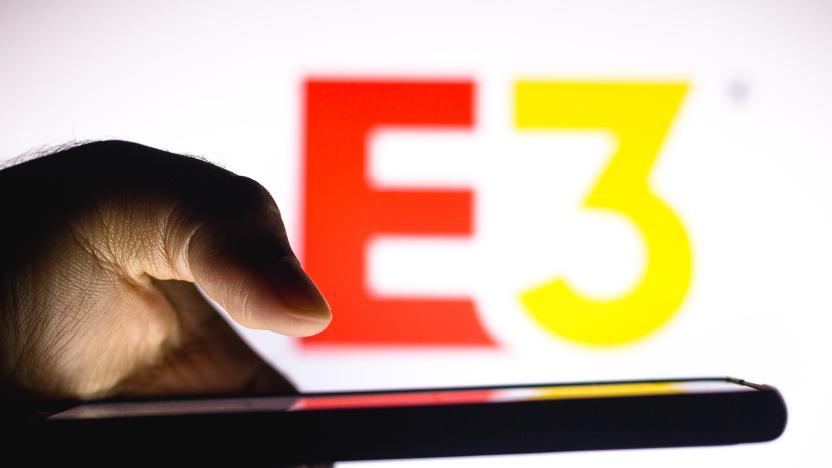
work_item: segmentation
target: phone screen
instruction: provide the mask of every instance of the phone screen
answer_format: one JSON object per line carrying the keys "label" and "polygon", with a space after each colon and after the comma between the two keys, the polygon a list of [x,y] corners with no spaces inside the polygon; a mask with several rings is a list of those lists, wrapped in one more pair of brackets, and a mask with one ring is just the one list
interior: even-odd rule
{"label": "phone screen", "polygon": [[49,419],[74,419],[201,414],[232,412],[288,411],[288,412],[367,408],[515,402],[541,400],[595,398],[658,395],[755,391],[753,387],[731,380],[708,379],[704,380],[695,380],[546,385],[541,386],[427,390],[264,397],[222,398],[191,400],[167,400],[124,402],[106,402],[82,404],[52,415]]}

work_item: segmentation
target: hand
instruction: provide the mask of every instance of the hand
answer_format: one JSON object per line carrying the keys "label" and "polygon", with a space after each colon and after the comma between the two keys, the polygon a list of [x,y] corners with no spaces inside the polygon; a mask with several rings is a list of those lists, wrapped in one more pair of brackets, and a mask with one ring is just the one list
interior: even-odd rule
{"label": "hand", "polygon": [[44,398],[93,398],[129,395],[213,394],[266,391],[291,392],[291,384],[253,352],[196,290],[194,282],[227,310],[233,319],[246,327],[264,329],[292,336],[306,336],[322,331],[332,318],[328,305],[300,266],[289,245],[277,206],[261,185],[198,159],[172,154],[132,143],[112,141],[82,145],[0,170],[0,194],[4,217],[0,231],[0,383],[7,391]]}

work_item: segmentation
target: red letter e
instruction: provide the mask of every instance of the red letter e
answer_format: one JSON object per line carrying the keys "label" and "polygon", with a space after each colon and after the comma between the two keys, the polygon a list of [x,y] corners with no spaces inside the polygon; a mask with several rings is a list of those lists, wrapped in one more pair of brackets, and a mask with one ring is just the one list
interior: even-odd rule
{"label": "red letter e", "polygon": [[369,237],[380,234],[437,235],[470,235],[472,228],[472,192],[465,190],[376,190],[367,184],[367,138],[376,126],[393,126],[471,128],[473,123],[473,85],[470,81],[416,82],[310,80],[305,85],[305,200],[303,258],[305,268],[324,293],[333,308],[334,318],[329,328],[319,335],[304,339],[307,344],[369,345],[453,345],[496,346],[479,322],[472,299],[466,298],[439,299],[405,297],[386,299],[372,297],[365,286],[366,252]]}

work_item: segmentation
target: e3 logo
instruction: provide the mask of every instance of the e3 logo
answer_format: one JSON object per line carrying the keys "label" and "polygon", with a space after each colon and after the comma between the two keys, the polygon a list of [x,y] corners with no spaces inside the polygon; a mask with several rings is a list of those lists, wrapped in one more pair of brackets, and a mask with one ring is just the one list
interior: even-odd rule
{"label": "e3 logo", "polygon": [[[370,134],[379,126],[471,129],[474,123],[474,83],[469,81],[351,81],[313,80],[305,84],[305,190],[303,258],[307,270],[326,294],[338,316],[326,332],[304,340],[308,343],[351,345],[497,346],[480,322],[471,298],[444,299],[420,297],[376,298],[367,293],[365,253],[369,237],[381,234],[435,235],[440,234],[470,235],[472,230],[472,192],[465,190],[378,190],[367,185],[367,147]],[[553,278],[520,294],[519,299],[528,313],[542,326],[561,337],[586,345],[616,345],[635,341],[658,329],[680,306],[690,285],[692,265],[690,241],[677,215],[649,189],[649,173],[685,93],[685,83],[584,82],[545,82],[521,81],[515,87],[515,122],[519,131],[604,130],[614,133],[618,145],[610,162],[583,205],[626,217],[637,226],[647,246],[647,262],[641,279],[628,293],[610,300],[589,299],[576,292],[564,278]]]}

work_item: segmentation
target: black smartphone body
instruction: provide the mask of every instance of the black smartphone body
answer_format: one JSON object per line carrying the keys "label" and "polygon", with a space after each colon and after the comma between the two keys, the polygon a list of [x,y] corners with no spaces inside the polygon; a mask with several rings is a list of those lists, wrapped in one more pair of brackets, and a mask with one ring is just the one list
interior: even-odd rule
{"label": "black smartphone body", "polygon": [[731,378],[684,379],[404,390],[226,398],[93,402],[38,414],[20,426],[19,435],[72,458],[89,454],[91,443],[135,457],[153,457],[152,452],[187,454],[192,461],[231,458],[243,463],[248,458],[270,461],[271,465],[359,460],[529,453],[586,450],[719,445],[769,441],[780,436],[786,425],[786,405],[776,388]]}

